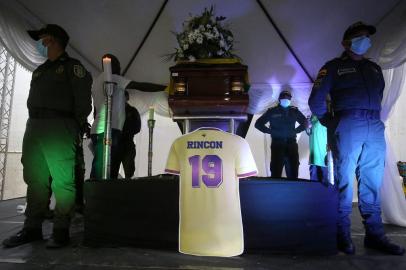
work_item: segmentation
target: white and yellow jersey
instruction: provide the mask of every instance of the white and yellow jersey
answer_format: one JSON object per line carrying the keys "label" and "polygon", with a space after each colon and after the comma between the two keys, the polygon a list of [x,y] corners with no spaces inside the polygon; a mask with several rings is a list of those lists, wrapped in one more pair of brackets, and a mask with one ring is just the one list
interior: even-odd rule
{"label": "white and yellow jersey", "polygon": [[235,256],[241,254],[244,248],[238,179],[258,174],[257,168],[248,143],[241,137],[213,128],[202,128],[180,137],[172,144],[165,170],[168,173],[180,175],[180,194],[179,251],[186,254],[205,256]]}

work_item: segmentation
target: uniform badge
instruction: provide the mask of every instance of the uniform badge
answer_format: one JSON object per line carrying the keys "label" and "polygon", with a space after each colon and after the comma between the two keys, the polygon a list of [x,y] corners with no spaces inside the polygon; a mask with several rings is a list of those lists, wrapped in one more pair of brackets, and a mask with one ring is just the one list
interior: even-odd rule
{"label": "uniform badge", "polygon": [[74,65],[73,69],[74,73],[74,75],[78,77],[78,78],[82,78],[85,77],[86,73],[86,72],[83,66],[79,65]]}
{"label": "uniform badge", "polygon": [[337,71],[337,74],[340,76],[345,74],[354,73],[356,72],[356,69],[354,68],[346,68],[342,69],[338,69]]}
{"label": "uniform badge", "polygon": [[55,73],[56,71],[56,74],[62,74],[64,71],[64,67],[65,66],[61,65],[56,69]]}

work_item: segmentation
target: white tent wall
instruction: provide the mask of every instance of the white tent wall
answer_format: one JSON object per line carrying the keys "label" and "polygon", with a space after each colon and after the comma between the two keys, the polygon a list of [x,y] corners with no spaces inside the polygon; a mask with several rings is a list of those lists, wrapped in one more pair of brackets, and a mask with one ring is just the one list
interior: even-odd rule
{"label": "white tent wall", "polygon": [[17,197],[22,197],[26,195],[26,187],[23,178],[21,159],[22,144],[26,121],[28,118],[28,113],[26,104],[31,77],[31,73],[21,66],[22,65],[16,64],[16,76],[14,88],[13,105],[12,103],[8,148],[6,167],[6,173],[4,187],[4,199],[16,198]]}
{"label": "white tent wall", "polygon": [[397,161],[402,161],[406,162],[406,123],[405,119],[406,113],[406,84],[397,102],[390,118],[389,118],[387,127],[389,136],[389,141],[391,142],[393,151],[394,151],[395,157]]}
{"label": "white tent wall", "polygon": [[[163,61],[163,56],[174,51],[176,40],[171,31],[181,31],[182,22],[192,14],[200,14],[205,7],[215,6],[217,15],[226,16],[237,41],[235,45],[236,52],[249,67],[250,81],[252,85],[250,92],[251,100],[249,111],[256,114],[247,135],[247,139],[253,151],[261,176],[269,175],[270,140],[268,136],[257,131],[253,125],[257,117],[274,102],[282,86],[289,86],[294,92],[295,103],[305,115],[309,114],[306,101],[311,87],[311,82],[324,62],[340,54],[342,49],[340,43],[344,29],[356,20],[361,20],[378,26],[378,34],[374,36],[373,42],[385,40],[379,33],[392,31],[380,31],[379,26],[385,26],[382,22],[393,14],[400,6],[404,6],[405,0],[344,0],[340,1],[332,0],[321,1],[317,0],[300,1],[294,0],[211,0],[136,0],[109,1],[105,0],[74,0],[70,1],[56,0],[0,0],[0,4],[4,5],[18,14],[25,25],[33,29],[45,23],[56,23],[62,25],[72,37],[68,53],[81,60],[96,78],[100,70],[100,57],[107,52],[117,55],[121,62],[123,68],[130,64],[126,77],[133,80],[167,84],[169,80],[168,68],[175,63]],[[22,179],[21,154],[21,144],[27,116],[26,103],[30,74],[18,67],[11,124],[5,192],[4,198],[24,196],[25,186]],[[154,131],[153,175],[162,173],[168,151],[172,142],[180,133],[177,125],[169,118],[163,116],[169,114],[162,104]],[[404,142],[406,126],[403,117],[405,113],[406,94],[404,90],[387,125],[389,135],[397,160],[406,160],[406,146]],[[137,145],[136,176],[145,176],[147,171],[148,131],[144,114],[142,132],[136,136]],[[308,137],[303,132],[298,138],[300,154],[300,178],[307,178]],[[146,111],[146,104],[140,104],[139,94],[132,91],[131,101],[142,113]],[[164,3],[167,3],[144,44],[140,46],[151,25]],[[133,62],[129,62],[137,48],[140,49]],[[90,158],[87,154],[87,168],[90,168]],[[277,30],[282,33],[287,42],[283,41]],[[270,21],[266,13],[272,18],[274,26]],[[156,97],[149,99],[153,103]]]}

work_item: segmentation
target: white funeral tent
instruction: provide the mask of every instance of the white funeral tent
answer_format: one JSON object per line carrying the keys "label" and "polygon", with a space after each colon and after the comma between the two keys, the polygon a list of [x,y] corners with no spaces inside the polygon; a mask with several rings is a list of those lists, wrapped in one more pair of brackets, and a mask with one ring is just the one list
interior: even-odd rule
{"label": "white funeral tent", "polygon": [[[95,78],[101,73],[101,56],[108,52],[116,55],[120,61],[124,76],[134,81],[155,83],[165,85],[169,83],[169,67],[176,64],[172,61],[165,61],[165,56],[174,52],[178,45],[174,33],[182,30],[182,23],[193,15],[198,15],[206,8],[215,7],[216,16],[224,16],[235,37],[235,52],[248,67],[250,87],[249,93],[250,97],[249,111],[254,117],[246,137],[252,149],[259,171],[259,176],[269,176],[270,138],[254,128],[255,121],[265,110],[276,102],[281,89],[287,87],[293,91],[293,102],[306,116],[310,115],[307,100],[319,69],[325,62],[340,55],[342,51],[341,40],[345,29],[354,22],[360,21],[377,26],[377,33],[371,37],[373,46],[368,56],[381,65],[384,71],[386,86],[383,103],[382,118],[386,125],[387,153],[384,184],[382,188],[382,205],[384,221],[406,227],[406,204],[396,164],[399,160],[406,161],[406,122],[403,118],[406,113],[406,8],[406,0],[306,0],[135,0],[0,0],[0,67],[2,72],[0,86],[2,102],[1,107],[1,198],[7,199],[25,196],[26,187],[23,181],[21,159],[22,140],[28,115],[26,104],[32,71],[45,60],[35,51],[34,43],[26,33],[26,29],[37,29],[48,23],[61,25],[70,34],[70,43],[67,50],[70,55],[80,60]],[[152,175],[163,173],[166,159],[171,143],[182,133],[170,117],[166,92],[145,92],[131,89],[130,103],[142,113],[142,130],[135,138],[137,149],[135,177],[147,176],[148,138],[147,111],[150,106],[154,106],[157,120],[154,131]],[[299,178],[308,179],[308,137],[304,132],[298,135],[300,158]],[[12,77],[6,70],[7,59],[15,59],[15,73]],[[91,158],[86,150],[87,176],[89,172]],[[5,104],[10,107],[5,114]],[[7,75],[12,80],[6,83]],[[86,149],[90,141],[84,143]]]}

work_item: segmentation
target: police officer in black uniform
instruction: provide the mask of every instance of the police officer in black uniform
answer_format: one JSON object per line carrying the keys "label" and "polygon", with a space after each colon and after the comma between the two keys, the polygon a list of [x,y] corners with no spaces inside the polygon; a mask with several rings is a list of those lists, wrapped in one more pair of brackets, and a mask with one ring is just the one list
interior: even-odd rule
{"label": "police officer in black uniform", "polygon": [[141,131],[141,120],[140,115],[137,109],[133,107],[128,103],[129,99],[129,93],[126,89],[125,94],[126,101],[125,112],[126,116],[119,143],[119,150],[120,162],[122,163],[125,175],[125,178],[130,178],[134,175],[135,169],[135,165],[136,147],[134,143],[134,136]]}
{"label": "police officer in black uniform", "polygon": [[48,210],[50,190],[54,193],[56,202],[54,214],[54,223],[52,236],[47,243],[47,248],[57,248],[67,245],[69,241],[70,218],[75,204],[75,191],[74,174],[76,147],[81,133],[81,129],[87,126],[86,118],[91,111],[91,88],[92,80],[91,76],[79,61],[70,57],[65,51],[69,38],[65,30],[57,25],[49,24],[42,29],[28,32],[32,38],[36,40],[37,50],[48,59],[33,72],[27,105],[29,114],[23,141],[22,158],[24,180],[27,185],[27,207],[25,213],[26,217],[22,231],[3,241],[4,247],[12,247],[42,239],[42,223]]}
{"label": "police officer in black uniform", "polygon": [[[380,119],[381,104],[384,88],[384,80],[381,69],[377,64],[365,58],[364,55],[371,45],[370,36],[376,32],[375,27],[361,22],[357,22],[348,27],[343,36],[342,44],[345,50],[341,57],[329,61],[320,69],[309,99],[309,105],[311,110],[328,129],[329,139],[334,156],[336,185],[339,192],[339,211],[337,243],[338,249],[347,254],[355,254],[355,248],[351,239],[351,225],[350,216],[352,209],[354,175],[358,182],[358,205],[366,231],[364,241],[365,247],[375,249],[392,255],[404,255],[404,248],[392,243],[385,235],[381,219],[380,196],[380,189],[383,178],[386,145],[384,135],[384,125]],[[333,114],[327,113],[326,97],[329,93],[331,98]]]}
{"label": "police officer in black uniform", "polygon": [[[307,118],[299,111],[297,107],[291,106],[290,103],[292,96],[288,90],[280,92],[278,105],[269,109],[256,121],[255,126],[260,132],[271,134],[272,141],[271,148],[271,159],[270,168],[272,177],[281,177],[283,167],[284,165],[287,178],[294,179],[298,177],[299,158],[298,147],[296,140],[296,134],[305,130],[307,126]],[[295,127],[297,121],[299,126]],[[269,128],[267,125],[269,122]]]}

